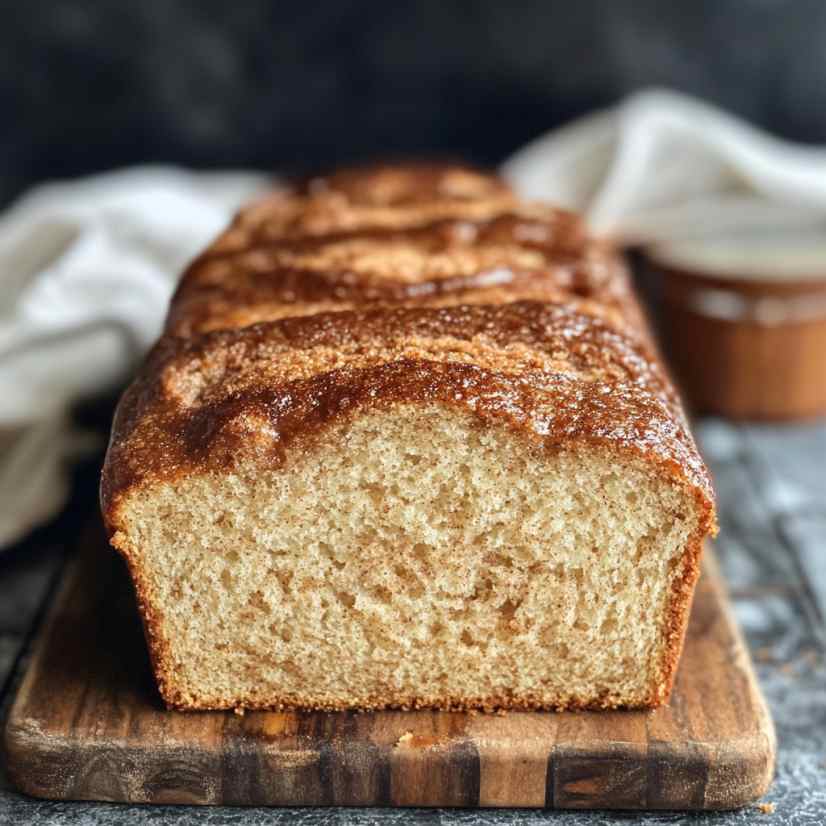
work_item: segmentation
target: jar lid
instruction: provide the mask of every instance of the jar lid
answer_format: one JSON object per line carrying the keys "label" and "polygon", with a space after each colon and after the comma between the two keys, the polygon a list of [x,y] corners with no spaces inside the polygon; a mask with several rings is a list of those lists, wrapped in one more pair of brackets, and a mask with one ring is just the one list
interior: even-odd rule
{"label": "jar lid", "polygon": [[823,234],[800,234],[730,236],[718,238],[695,239],[654,245],[646,248],[647,256],[658,264],[688,273],[711,276],[717,279],[775,282],[792,281],[797,282],[826,281],[826,229]]}

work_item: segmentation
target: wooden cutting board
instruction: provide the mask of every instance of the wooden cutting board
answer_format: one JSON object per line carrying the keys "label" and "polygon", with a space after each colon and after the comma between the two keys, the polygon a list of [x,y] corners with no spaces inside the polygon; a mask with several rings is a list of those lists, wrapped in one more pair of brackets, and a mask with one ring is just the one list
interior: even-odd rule
{"label": "wooden cutting board", "polygon": [[428,711],[365,713],[166,713],[154,687],[131,591],[120,559],[106,547],[101,528],[95,526],[68,567],[62,587],[36,641],[32,660],[6,722],[5,745],[9,776],[24,793],[47,798],[195,804],[498,806],[641,809],[713,809],[738,807],[763,796],[772,778],[775,755],[774,730],[740,635],[733,622],[713,558],[707,553],[671,705],[653,712],[509,713],[505,716]]}

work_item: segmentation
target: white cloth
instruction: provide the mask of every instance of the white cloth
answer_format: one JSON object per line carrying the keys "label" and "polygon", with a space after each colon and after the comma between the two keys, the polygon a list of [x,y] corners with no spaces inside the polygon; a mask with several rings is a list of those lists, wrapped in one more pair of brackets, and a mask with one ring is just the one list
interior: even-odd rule
{"label": "white cloth", "polygon": [[586,213],[593,230],[631,244],[681,245],[681,249],[702,245],[712,238],[732,254],[725,241],[741,242],[768,233],[776,237],[776,245],[799,251],[802,244],[826,263],[826,149],[804,147],[781,141],[711,106],[678,93],[655,90],[638,93],[617,106],[582,118],[533,141],[505,162],[503,172],[524,196],[553,201]]}
{"label": "white cloth", "polygon": [[249,173],[192,173],[170,168],[148,167],[96,176],[85,180],[43,185],[22,198],[0,220],[0,508],[0,547],[12,542],[55,513],[66,499],[66,461],[88,447],[88,438],[69,429],[67,414],[69,404],[121,381],[157,336],[175,280],[187,261],[225,226],[237,206],[267,184],[264,175]]}
{"label": "white cloth", "polygon": [[[66,495],[65,462],[85,444],[67,425],[67,407],[72,402],[123,379],[157,335],[174,281],[187,260],[225,225],[236,206],[266,184],[265,177],[251,173],[197,174],[166,168],[144,168],[40,187],[21,200],[0,221],[0,548],[55,513]],[[594,229],[627,242],[679,246],[750,233],[797,234],[789,249],[800,253],[802,237],[809,245],[806,261],[826,261],[826,151],[793,146],[770,137],[706,105],[677,94],[656,91],[638,94],[615,108],[585,118],[531,143],[504,164],[504,172],[525,196],[551,200],[586,212]]]}

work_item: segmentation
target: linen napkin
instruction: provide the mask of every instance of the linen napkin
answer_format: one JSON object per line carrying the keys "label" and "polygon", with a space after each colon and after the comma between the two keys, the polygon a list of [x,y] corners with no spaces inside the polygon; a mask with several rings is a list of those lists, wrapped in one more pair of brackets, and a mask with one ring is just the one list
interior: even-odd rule
{"label": "linen napkin", "polygon": [[72,430],[67,415],[69,404],[122,381],[158,334],[175,281],[186,262],[224,227],[237,207],[268,182],[263,175],[244,172],[194,173],[172,168],[146,167],[96,176],[85,180],[42,185],[23,197],[0,218],[0,547],[12,543],[55,513],[66,499],[68,461],[89,447],[89,438]]}
{"label": "linen napkin", "polygon": [[808,240],[826,250],[826,148],[804,147],[777,139],[707,104],[673,91],[650,90],[634,95],[616,107],[587,116],[535,140],[509,157],[501,170],[523,196],[555,202],[586,214],[593,230],[628,244],[662,245],[773,234],[782,245],[785,239]]}

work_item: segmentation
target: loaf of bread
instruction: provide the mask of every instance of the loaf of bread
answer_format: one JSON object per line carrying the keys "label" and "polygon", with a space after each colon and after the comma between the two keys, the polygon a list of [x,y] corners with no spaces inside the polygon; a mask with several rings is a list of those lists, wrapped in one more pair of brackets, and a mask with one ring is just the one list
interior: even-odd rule
{"label": "loaf of bread", "polygon": [[611,250],[589,239],[577,217],[545,206],[520,203],[497,178],[460,167],[411,165],[347,171],[286,189],[248,208],[188,270],[172,303],[166,331],[119,405],[102,479],[102,508],[112,544],[124,555],[132,576],[161,695],[173,708],[602,708],[655,706],[666,700],[676,671],[704,539],[715,527],[712,490],[669,379],[652,353],[647,329],[620,262]]}

